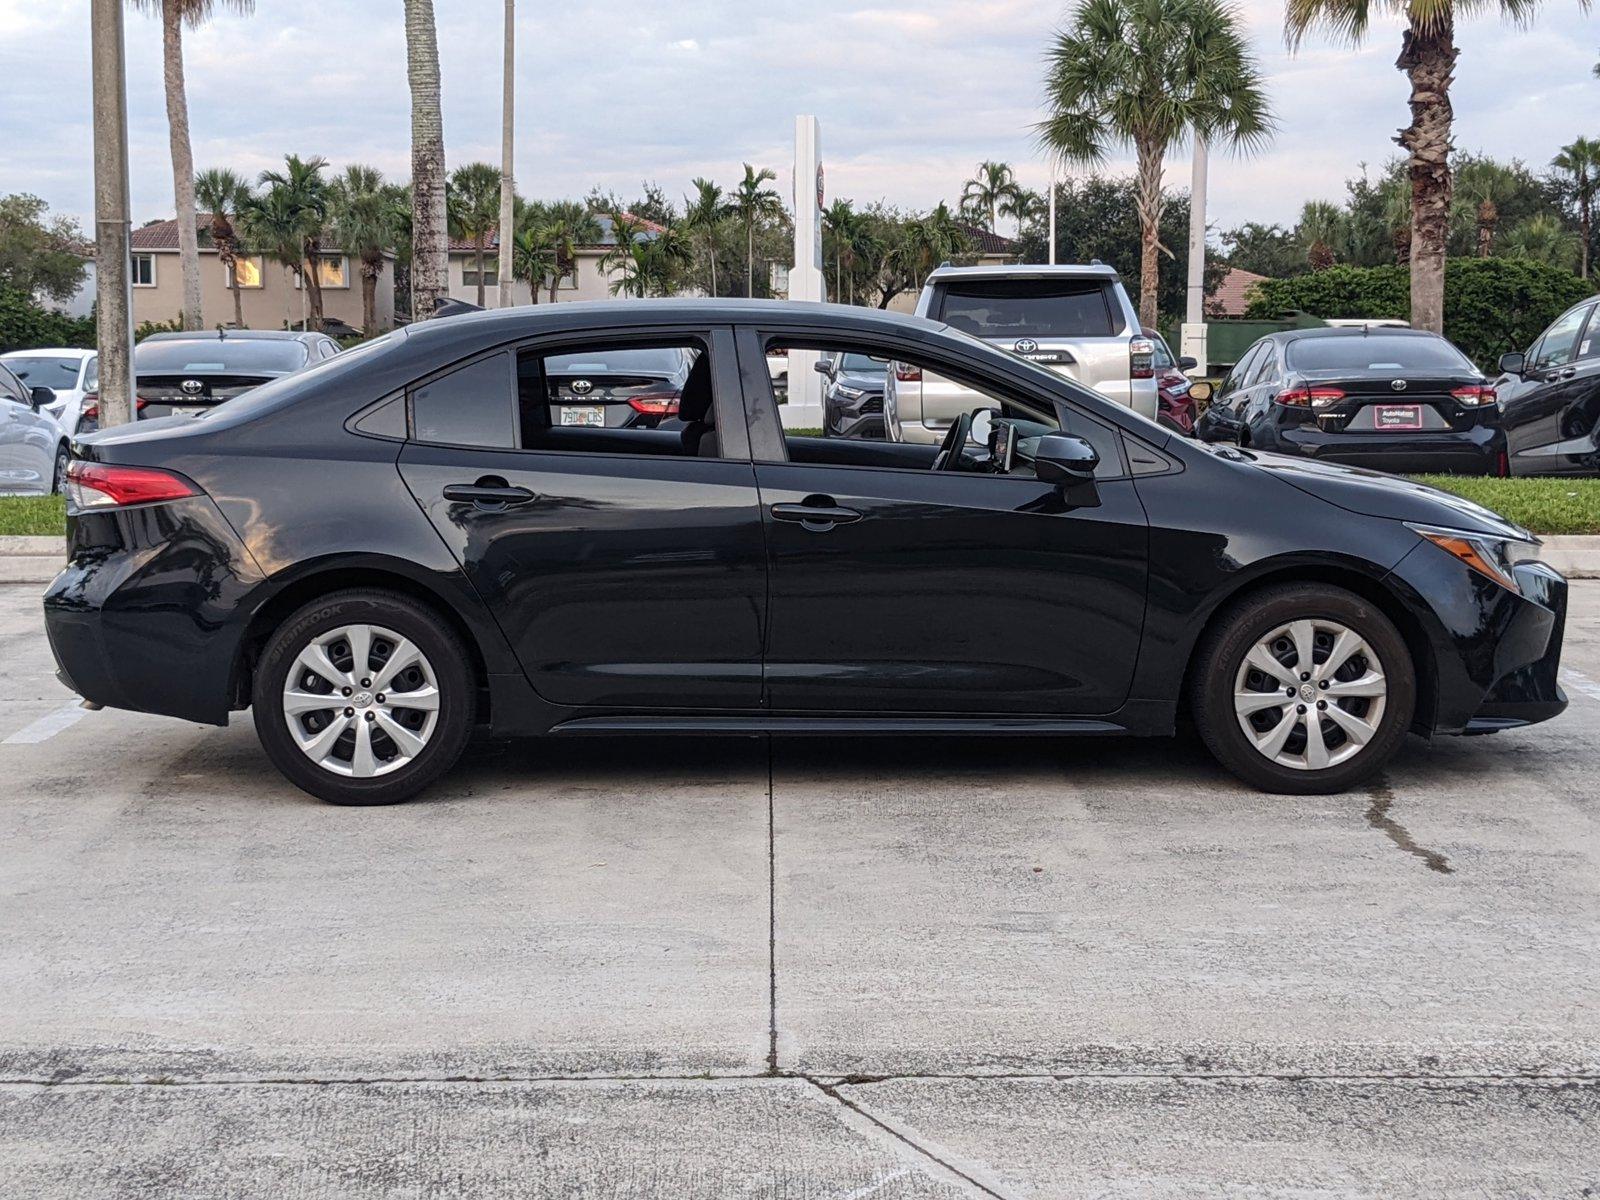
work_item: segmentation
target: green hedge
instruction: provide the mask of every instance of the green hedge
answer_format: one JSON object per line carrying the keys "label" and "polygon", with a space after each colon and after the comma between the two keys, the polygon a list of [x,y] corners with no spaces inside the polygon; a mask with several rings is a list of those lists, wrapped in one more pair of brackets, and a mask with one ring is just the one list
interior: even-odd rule
{"label": "green hedge", "polygon": [[[1592,285],[1566,270],[1530,260],[1501,258],[1458,258],[1447,261],[1445,288],[1445,335],[1484,369],[1492,369],[1501,353],[1527,349],[1548,324],[1565,309],[1594,292]],[[1291,279],[1268,280],[1258,285],[1245,316],[1267,320],[1293,308],[1324,318],[1410,318],[1409,270],[1401,266],[1357,267],[1339,265]]]}
{"label": "green hedge", "polygon": [[43,308],[26,295],[14,289],[0,287],[0,353],[43,346],[94,347],[96,337],[96,328],[93,317],[75,318]]}

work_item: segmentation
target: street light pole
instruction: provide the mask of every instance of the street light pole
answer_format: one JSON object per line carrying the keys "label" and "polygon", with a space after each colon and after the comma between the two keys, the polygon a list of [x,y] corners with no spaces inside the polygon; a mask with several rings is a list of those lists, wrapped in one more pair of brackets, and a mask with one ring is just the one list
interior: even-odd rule
{"label": "street light pole", "polygon": [[[505,0],[504,13],[502,156],[499,228],[498,307],[506,308],[514,305],[513,249],[514,219],[514,191],[513,168],[514,144],[514,0]],[[537,281],[531,281],[531,287],[538,287]]]}
{"label": "street light pole", "polygon": [[1207,332],[1204,320],[1204,279],[1206,244],[1206,216],[1208,173],[1208,146],[1198,131],[1194,134],[1186,305],[1186,312],[1180,340],[1180,354],[1196,359],[1195,374],[1203,375],[1207,369]]}
{"label": "street light pole", "polygon": [[97,339],[100,427],[129,423],[133,413],[130,217],[127,140],[126,86],[123,29],[123,0],[91,0],[91,63],[92,67]]}
{"label": "street light pole", "polygon": [[1049,265],[1055,265],[1057,261],[1057,164],[1055,159],[1052,155],[1050,169],[1049,192],[1049,248],[1048,259]]}

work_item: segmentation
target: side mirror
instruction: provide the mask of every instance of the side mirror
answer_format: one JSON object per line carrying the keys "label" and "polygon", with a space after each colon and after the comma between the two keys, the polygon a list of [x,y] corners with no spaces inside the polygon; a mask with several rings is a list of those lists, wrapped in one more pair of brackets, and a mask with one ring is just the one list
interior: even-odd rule
{"label": "side mirror", "polygon": [[1191,356],[1181,356],[1178,360],[1178,369],[1186,373],[1195,369],[1198,365],[1197,360]]}
{"label": "side mirror", "polygon": [[1519,376],[1524,374],[1526,367],[1525,354],[1518,352],[1511,352],[1501,355],[1498,361],[1498,368],[1502,373]]}
{"label": "side mirror", "polygon": [[1099,464],[1099,456],[1091,444],[1081,437],[1064,434],[1048,434],[1040,437],[1035,455],[1035,469],[1037,477],[1044,482],[1057,485],[1067,485],[1090,482]]}
{"label": "side mirror", "polygon": [[834,374],[834,370],[832,362],[827,359],[820,359],[814,365],[815,372],[826,377],[832,378]]}
{"label": "side mirror", "polygon": [[56,400],[56,394],[54,390],[46,386],[35,386],[30,389],[30,404],[33,410],[37,411]]}
{"label": "side mirror", "polygon": [[1209,404],[1213,398],[1215,393],[1214,385],[1210,381],[1201,380],[1190,383],[1189,396],[1198,404]]}

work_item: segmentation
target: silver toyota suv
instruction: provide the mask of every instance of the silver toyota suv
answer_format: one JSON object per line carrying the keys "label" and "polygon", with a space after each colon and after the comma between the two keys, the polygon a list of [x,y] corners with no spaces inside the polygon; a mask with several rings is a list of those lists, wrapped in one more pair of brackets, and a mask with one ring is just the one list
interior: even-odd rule
{"label": "silver toyota suv", "polygon": [[[914,312],[1046,365],[1154,420],[1158,405],[1153,341],[1143,335],[1136,313],[1114,268],[1098,263],[1086,265],[969,267],[940,267],[929,275]],[[890,440],[914,443],[939,443],[956,417],[980,405],[981,398],[962,385],[909,364],[895,363],[887,374],[884,411],[886,435]]]}

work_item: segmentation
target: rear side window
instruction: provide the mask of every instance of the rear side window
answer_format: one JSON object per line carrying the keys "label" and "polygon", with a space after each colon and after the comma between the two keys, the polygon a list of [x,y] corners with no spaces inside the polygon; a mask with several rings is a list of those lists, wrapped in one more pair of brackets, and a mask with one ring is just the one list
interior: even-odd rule
{"label": "rear side window", "polygon": [[1347,370],[1389,372],[1408,369],[1456,372],[1473,370],[1472,364],[1453,345],[1441,338],[1382,335],[1370,335],[1361,337],[1302,338],[1291,343],[1287,360],[1290,368],[1299,371]]}
{"label": "rear side window", "polygon": [[502,352],[460,367],[410,390],[411,426],[416,441],[478,447],[510,448],[514,446],[517,410],[510,355]]}
{"label": "rear side window", "polygon": [[996,279],[951,282],[940,284],[932,317],[966,333],[985,338],[1035,338],[1110,337],[1116,332],[1107,285],[1094,280]]}

